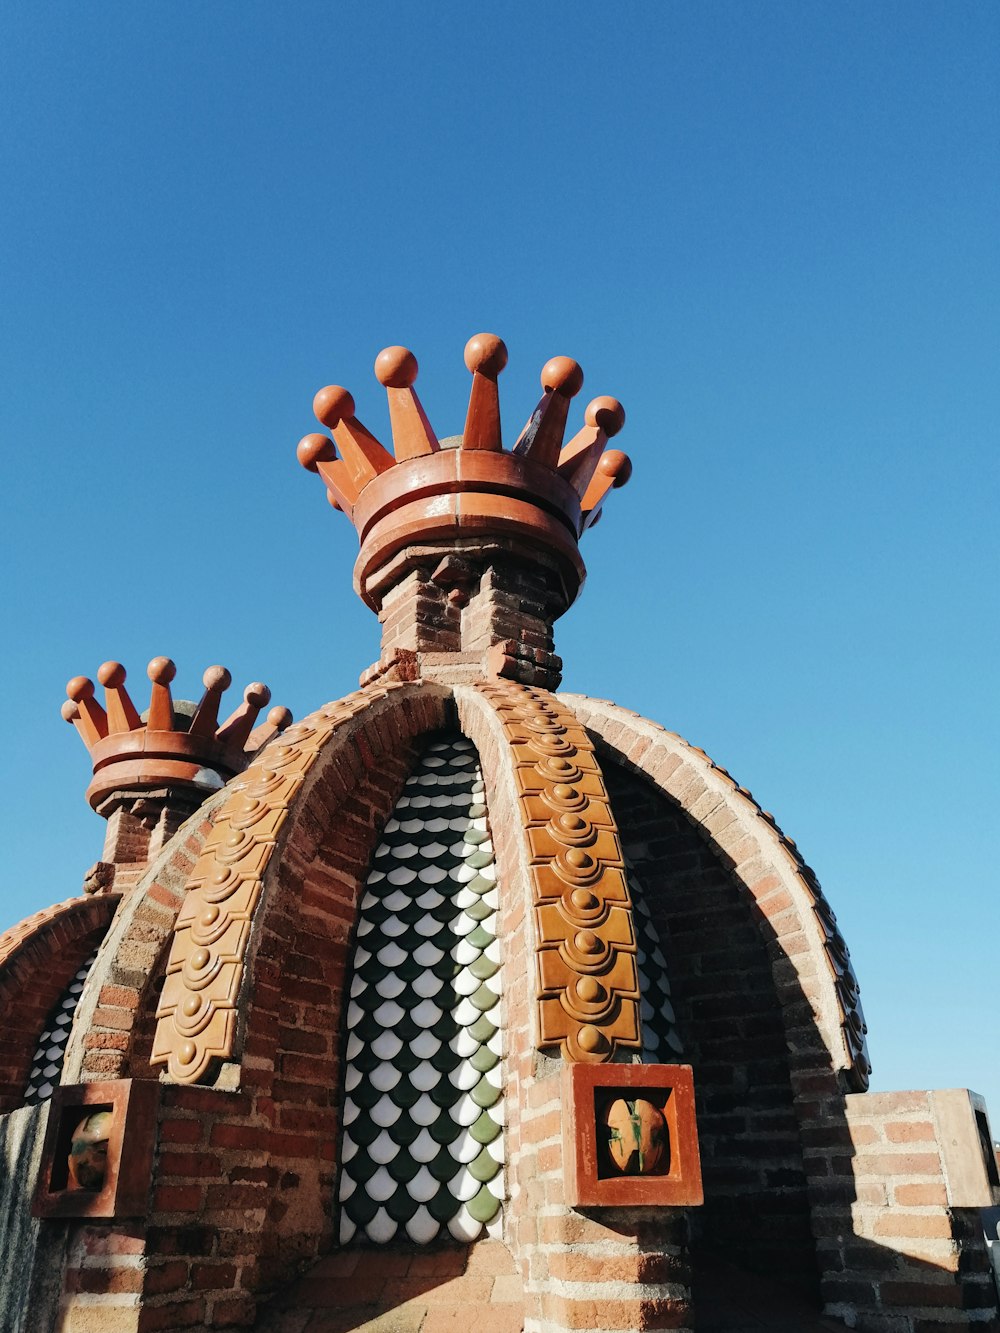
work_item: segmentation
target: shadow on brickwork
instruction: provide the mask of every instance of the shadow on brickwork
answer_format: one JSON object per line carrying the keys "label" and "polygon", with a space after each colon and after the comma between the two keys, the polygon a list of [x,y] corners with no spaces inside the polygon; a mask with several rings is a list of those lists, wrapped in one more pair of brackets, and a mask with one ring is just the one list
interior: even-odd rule
{"label": "shadow on brickwork", "polygon": [[[996,1298],[977,1209],[911,1213],[912,1240],[900,1242],[902,1248],[919,1253],[922,1237],[949,1240],[941,1265],[854,1234],[853,1211],[878,1199],[893,1204],[891,1179],[871,1187],[857,1184],[855,1139],[860,1131],[848,1123],[846,1088],[840,1088],[819,1035],[800,1052],[790,1050],[770,964],[785,953],[775,933],[734,874],[731,861],[680,808],[596,737],[627,857],[632,863],[666,956],[683,1062],[693,1065],[705,1193],[705,1206],[690,1211],[696,1324],[700,1333],[744,1333],[765,1328],[790,1333],[847,1326],[869,1333],[921,1333],[954,1328],[997,1329]],[[801,990],[784,1001],[797,1018],[813,1010]],[[807,1073],[812,1093],[793,1096],[793,1076]]]}

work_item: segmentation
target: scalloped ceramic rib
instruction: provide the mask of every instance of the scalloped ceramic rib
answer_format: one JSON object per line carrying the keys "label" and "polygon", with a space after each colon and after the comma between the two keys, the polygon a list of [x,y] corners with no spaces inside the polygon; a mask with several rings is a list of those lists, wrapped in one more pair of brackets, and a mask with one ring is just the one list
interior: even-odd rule
{"label": "scalloped ceramic rib", "polygon": [[194,1083],[204,1076],[212,1061],[232,1056],[239,994],[252,915],[260,896],[263,879],[281,828],[311,766],[335,730],[400,685],[388,684],[363,689],[320,709],[283,733],[278,744],[272,742],[244,773],[241,784],[221,808],[188,883],[185,898],[177,918],[160,1005],[151,1063],[166,1064],[170,1077],[181,1083]]}
{"label": "scalloped ceramic rib", "polygon": [[381,1244],[405,1237],[418,1245],[446,1236],[470,1244],[484,1233],[498,1234],[504,1195],[504,1160],[500,956],[496,930],[498,894],[482,777],[472,743],[450,731],[429,742],[408,779],[373,856],[360,907],[346,1021],[347,1037],[339,1192],[341,1244],[359,1239]]}
{"label": "scalloped ceramic rib", "polygon": [[558,1045],[565,1060],[595,1063],[612,1060],[619,1051],[642,1050],[635,920],[619,836],[600,766],[584,727],[553,693],[516,684],[489,682],[475,686],[497,712],[511,750],[531,873],[536,944],[536,990],[539,1049]]}

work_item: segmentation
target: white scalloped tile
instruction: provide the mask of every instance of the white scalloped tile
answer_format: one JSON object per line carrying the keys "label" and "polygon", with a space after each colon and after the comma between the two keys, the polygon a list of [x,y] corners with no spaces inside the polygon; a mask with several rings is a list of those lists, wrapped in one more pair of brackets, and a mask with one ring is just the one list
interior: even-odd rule
{"label": "white scalloped tile", "polygon": [[439,866],[429,865],[420,869],[418,873],[418,877],[422,883],[431,885],[438,884],[447,878],[447,871]]}
{"label": "white scalloped tile", "polygon": [[464,1203],[469,1202],[479,1191],[482,1182],[478,1181],[463,1167],[448,1183],[449,1192]]}
{"label": "white scalloped tile", "polygon": [[472,1026],[480,1015],[480,1011],[472,1004],[470,999],[462,998],[452,1012],[456,1023],[464,1027]]}
{"label": "white scalloped tile", "polygon": [[339,1237],[341,1245],[346,1245],[354,1238],[356,1231],[355,1225],[344,1210],[341,1213],[339,1227]]}
{"label": "white scalloped tile", "polygon": [[357,1187],[356,1182],[345,1172],[341,1172],[339,1183],[339,1199],[342,1203],[351,1197]]}
{"label": "white scalloped tile", "polygon": [[422,1203],[428,1203],[438,1193],[439,1183],[429,1171],[426,1166],[422,1165],[417,1173],[407,1185],[407,1190],[411,1197]]}
{"label": "white scalloped tile", "polygon": [[442,1075],[428,1062],[422,1062],[413,1069],[409,1076],[411,1082],[420,1092],[428,1092],[438,1084]]}
{"label": "white scalloped tile", "polygon": [[451,1050],[466,1060],[474,1055],[481,1045],[468,1031],[468,1029],[463,1027],[450,1039],[448,1044]]}
{"label": "white scalloped tile", "polygon": [[387,1095],[383,1094],[371,1109],[370,1114],[373,1121],[381,1128],[388,1128],[398,1120],[401,1114],[401,1108],[395,1105]]}
{"label": "white scalloped tile", "polygon": [[349,1003],[346,1021],[349,1029],[356,1027],[363,1017],[363,1011],[357,1003],[353,1001]]}
{"label": "white scalloped tile", "polygon": [[370,1077],[372,1084],[378,1092],[389,1092],[398,1084],[402,1076],[401,1072],[390,1063],[384,1062],[376,1066],[371,1072]]}
{"label": "white scalloped tile", "polygon": [[393,1000],[389,1000],[380,1005],[374,1012],[374,1018],[382,1028],[391,1028],[396,1026],[405,1015],[405,1010]]}
{"label": "white scalloped tile", "polygon": [[376,993],[383,999],[396,999],[406,988],[405,983],[394,973],[389,973],[375,984]]}
{"label": "white scalloped tile", "polygon": [[395,1158],[400,1150],[400,1146],[394,1142],[387,1130],[383,1129],[372,1143],[368,1149],[369,1154],[375,1162],[381,1165],[386,1165]]}
{"label": "white scalloped tile", "polygon": [[349,1096],[344,1101],[343,1116],[343,1122],[345,1126],[351,1124],[358,1116],[360,1109]]}
{"label": "white scalloped tile", "polygon": [[434,998],[442,989],[444,982],[432,972],[425,972],[416,978],[413,983],[413,988],[416,993],[423,998]]}
{"label": "white scalloped tile", "polygon": [[[405,1224],[405,1229],[411,1241],[421,1245],[428,1244],[436,1238],[440,1228],[439,1224],[422,1204]],[[409,1188],[412,1192],[412,1183]]]}
{"label": "white scalloped tile", "polygon": [[442,1016],[443,1011],[429,999],[424,999],[411,1010],[411,1018],[422,1028],[429,1028],[435,1025]]}
{"label": "white scalloped tile", "polygon": [[463,1206],[460,1210],[448,1223],[448,1229],[453,1238],[464,1243],[471,1243],[477,1239],[482,1231],[482,1225],[472,1217],[467,1208]]}
{"label": "white scalloped tile", "polygon": [[471,944],[467,939],[463,938],[458,940],[451,950],[451,957],[459,964],[466,967],[474,963],[481,953],[488,952],[489,947],[484,951]]}
{"label": "white scalloped tile", "polygon": [[487,1151],[492,1158],[500,1164],[503,1165],[505,1161],[505,1140],[502,1134],[496,1137],[491,1143],[486,1145]]}
{"label": "white scalloped tile", "polygon": [[464,969],[451,981],[456,994],[463,997],[470,996],[477,991],[481,983],[468,969]]}
{"label": "white scalloped tile", "polygon": [[445,901],[443,895],[433,888],[429,888],[416,899],[416,905],[426,911],[432,911],[439,906]]}
{"label": "white scalloped tile", "polygon": [[437,1053],[441,1046],[441,1040],[428,1030],[422,1030],[410,1043],[410,1048],[415,1055],[422,1060],[429,1060]]}
{"label": "white scalloped tile", "polygon": [[340,1159],[342,1163],[350,1162],[358,1151],[358,1145],[345,1133],[342,1140]]}
{"label": "white scalloped tile", "polygon": [[405,909],[410,905],[411,899],[410,894],[406,893],[401,889],[395,889],[391,893],[381,900],[384,907],[391,912],[396,913]]}
{"label": "white scalloped tile", "polygon": [[388,1215],[384,1207],[380,1207],[372,1220],[367,1224],[366,1232],[370,1240],[378,1244],[386,1244],[394,1238],[397,1230],[397,1225]]}
{"label": "white scalloped tile", "polygon": [[453,1110],[453,1115],[456,1122],[464,1128],[468,1128],[478,1119],[482,1109],[467,1093]]}
{"label": "white scalloped tile", "polygon": [[435,1158],[439,1150],[440,1146],[431,1136],[426,1128],[422,1128],[409,1149],[410,1154],[417,1162],[428,1163]]}
{"label": "white scalloped tile", "polygon": [[439,1109],[425,1092],[417,1101],[409,1111],[410,1118],[416,1123],[422,1126],[429,1126],[436,1120],[439,1114]]}
{"label": "white scalloped tile", "polygon": [[481,1076],[470,1063],[464,1062],[450,1071],[448,1077],[453,1086],[462,1091],[469,1091],[477,1085]]}
{"label": "white scalloped tile", "polygon": [[371,1043],[371,1049],[380,1060],[392,1061],[403,1047],[403,1042],[393,1031],[387,1030],[380,1033],[378,1037]]}
{"label": "white scalloped tile", "polygon": [[353,1065],[348,1065],[344,1080],[345,1092],[352,1092],[362,1080],[363,1075],[360,1069]]}
{"label": "white scalloped tile", "polygon": [[376,959],[385,966],[391,968],[397,967],[406,961],[407,953],[392,940],[376,952]]}
{"label": "white scalloped tile", "polygon": [[368,987],[368,983],[363,977],[356,973],[352,979],[350,990],[350,996],[355,999],[362,994]]}
{"label": "white scalloped tile", "polygon": [[[482,1150],[482,1145],[467,1131],[457,1140],[448,1146],[448,1152],[459,1163],[466,1165],[475,1160]],[[502,1138],[494,1141],[502,1142]]]}

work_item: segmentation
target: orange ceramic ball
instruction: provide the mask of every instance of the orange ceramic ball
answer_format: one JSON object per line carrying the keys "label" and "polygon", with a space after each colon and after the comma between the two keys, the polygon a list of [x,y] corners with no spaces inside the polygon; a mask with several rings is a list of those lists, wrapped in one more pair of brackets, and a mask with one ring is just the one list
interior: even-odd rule
{"label": "orange ceramic ball", "polygon": [[310,433],[303,437],[299,442],[296,448],[296,455],[299,462],[304,468],[312,472],[316,472],[320,462],[332,462],[336,457],[336,451],[332,441],[325,435],[321,433]]}
{"label": "orange ceramic ball", "polygon": [[401,346],[392,346],[383,350],[376,359],[374,370],[377,378],[382,385],[393,388],[405,388],[411,386],[417,377],[418,367],[416,358],[410,350]]}
{"label": "orange ceramic ball", "polygon": [[176,667],[173,661],[166,657],[161,656],[153,658],[149,663],[147,669],[147,675],[152,682],[162,685],[168,685],[174,678],[176,674]]}
{"label": "orange ceramic ball", "polygon": [[619,450],[607,450],[602,455],[598,465],[598,470],[606,476],[612,477],[612,487],[616,489],[625,485],[631,477],[632,465],[628,455]]}
{"label": "orange ceramic ball", "polygon": [[347,389],[337,385],[329,385],[318,391],[313,400],[313,408],[314,414],[320,423],[332,429],[343,420],[352,418],[355,414],[355,401]]}
{"label": "orange ceramic ball", "polygon": [[608,396],[600,396],[593,399],[588,405],[585,412],[585,420],[588,425],[601,428],[609,438],[621,432],[625,422],[625,413],[622,404],[615,398]]}
{"label": "orange ceramic ball", "polygon": [[107,661],[100,666],[97,673],[98,680],[101,685],[114,688],[123,685],[126,678],[126,668],[118,661]]}
{"label": "orange ceramic ball", "polygon": [[584,378],[582,369],[574,359],[563,356],[557,356],[549,360],[542,369],[541,378],[542,387],[547,390],[556,390],[566,397],[573,397],[580,391]]}
{"label": "orange ceramic ball", "polygon": [[472,373],[478,372],[494,379],[506,366],[508,359],[508,352],[503,340],[496,335],[488,333],[480,333],[470,338],[465,347],[464,356],[466,367]]}

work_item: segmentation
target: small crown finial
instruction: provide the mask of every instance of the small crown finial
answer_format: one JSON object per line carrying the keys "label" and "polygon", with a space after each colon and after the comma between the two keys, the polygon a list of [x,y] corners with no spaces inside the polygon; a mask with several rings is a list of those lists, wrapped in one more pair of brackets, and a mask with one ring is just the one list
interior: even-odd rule
{"label": "small crown finial", "polygon": [[231,685],[232,681],[231,673],[224,666],[214,665],[207,668],[203,674],[202,682],[205,689],[221,693],[228,689]]}
{"label": "small crown finial", "polygon": [[162,656],[152,658],[147,667],[148,678],[155,684],[163,686],[169,685],[176,676],[176,665],[170,658]]}
{"label": "small crown finial", "polygon": [[508,350],[502,339],[492,333],[480,333],[469,339],[464,350],[464,358],[467,369],[474,374],[478,372],[490,378],[496,378],[506,366],[508,361]]}
{"label": "small crown finial", "polygon": [[313,398],[313,411],[318,421],[333,430],[342,421],[355,417],[355,400],[348,390],[338,385],[328,385],[318,391]]}
{"label": "small crown finial", "polygon": [[109,659],[98,668],[97,677],[100,684],[105,687],[118,688],[124,684],[126,677],[126,670],[122,663]]}
{"label": "small crown finial", "polygon": [[543,389],[558,392],[566,398],[571,398],[577,395],[582,387],[584,380],[583,372],[578,362],[569,357],[558,356],[550,359],[543,367],[540,378]]}
{"label": "small crown finial", "polygon": [[585,412],[585,420],[587,425],[601,429],[608,438],[619,434],[625,423],[625,412],[621,403],[615,398],[608,396],[599,396],[590,401]]}
{"label": "small crown finial", "polygon": [[413,385],[418,375],[418,364],[415,355],[405,347],[395,345],[383,349],[376,359],[374,367],[376,377],[382,385],[388,388],[404,389]]}
{"label": "small crown finial", "polygon": [[62,705],[60,710],[62,718],[67,722],[71,724],[76,721],[79,716],[79,706],[69,698]]}
{"label": "small crown finial", "polygon": [[296,449],[296,455],[299,462],[305,469],[314,473],[318,472],[320,462],[332,462],[336,460],[336,451],[332,440],[327,436],[320,433],[311,433],[303,437],[299,442]]}

